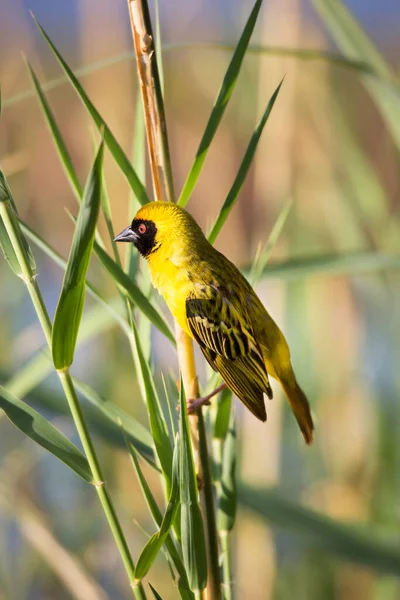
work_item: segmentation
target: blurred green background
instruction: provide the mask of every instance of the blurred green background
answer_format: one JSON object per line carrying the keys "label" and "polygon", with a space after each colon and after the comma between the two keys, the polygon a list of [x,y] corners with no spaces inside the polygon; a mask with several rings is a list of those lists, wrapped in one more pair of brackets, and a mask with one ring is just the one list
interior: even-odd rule
{"label": "blurred green background", "polygon": [[[389,539],[400,554],[399,518],[400,477],[399,270],[376,270],[368,259],[362,273],[307,269],[311,259],[318,266],[325,257],[381,252],[400,254],[399,194],[400,182],[398,150],[376,105],[362,85],[359,71],[318,58],[286,57],[276,53],[250,52],[245,60],[238,84],[188,207],[205,230],[214,221],[232,183],[255,123],[283,75],[285,80],[241,195],[216,245],[239,266],[248,266],[269,234],[283,204],[291,197],[293,206],[270,263],[298,261],[305,268],[263,278],[256,290],[288,339],[297,376],[310,399],[316,423],[315,445],[306,448],[277,386],[264,425],[238,404],[238,472],[243,492],[233,540],[235,598],[242,600],[294,599],[394,600],[400,596],[400,586],[391,569],[355,563],[345,539],[335,543],[332,533],[291,508],[301,504],[341,523],[362,529],[372,540]],[[78,0],[52,4],[42,1],[0,0],[0,77],[3,105],[0,129],[0,162],[12,188],[22,219],[66,257],[74,228],[63,207],[77,209],[35,97],[24,93],[32,88],[20,51],[24,51],[44,82],[61,76],[59,69],[31,21],[28,9],[32,9],[72,68],[89,70],[80,80],[128,155],[132,152],[137,82],[127,8],[124,2]],[[24,438],[5,418],[0,418],[0,600],[129,598],[121,565],[94,492],[53,458]],[[192,161],[232,50],[214,45],[235,45],[252,6],[251,2],[159,2],[164,53],[165,98],[176,190],[180,190]],[[0,264],[0,381],[38,408],[76,442],[76,435],[55,375],[40,377],[40,365],[49,365],[40,328],[24,288],[1,257]],[[72,372],[146,424],[146,416],[127,343],[108,315],[88,298],[86,307],[87,339],[82,340]],[[91,410],[87,413],[132,551],[137,557],[153,527],[126,455],[115,447],[123,441]],[[251,44],[279,48],[325,49],[340,53],[310,3],[298,0],[266,1]],[[87,175],[93,152],[92,125],[72,89],[62,83],[47,93],[82,182]],[[396,1],[368,2],[346,2],[396,72],[400,47],[400,7]],[[106,155],[106,176],[117,232],[129,222],[128,186],[110,157]],[[63,273],[34,247],[41,285],[50,314],[54,314]],[[162,337],[153,331],[151,351],[156,374],[172,372],[177,378],[176,356]],[[164,599],[173,599],[166,561],[160,555],[151,575]],[[93,259],[89,278],[107,295],[120,302],[113,284]],[[39,385],[27,394],[22,369],[36,360]],[[247,487],[272,492],[248,498]],[[90,318],[104,327],[93,336],[90,332]],[[148,469],[148,477],[161,497],[158,478]],[[204,377],[203,358],[197,353],[200,374]]]}

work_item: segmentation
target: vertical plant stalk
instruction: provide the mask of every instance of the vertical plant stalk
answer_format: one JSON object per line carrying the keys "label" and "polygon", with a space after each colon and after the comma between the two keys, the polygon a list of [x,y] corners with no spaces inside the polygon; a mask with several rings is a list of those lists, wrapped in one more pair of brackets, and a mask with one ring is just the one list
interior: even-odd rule
{"label": "vertical plant stalk", "polygon": [[128,4],[135,52],[145,118],[145,126],[149,152],[153,186],[155,199],[173,202],[175,199],[164,106],[160,80],[156,58],[154,40],[147,0],[128,0]]}
{"label": "vertical plant stalk", "polygon": [[[147,0],[128,0],[128,5],[142,97],[154,193],[157,200],[175,201],[163,98],[157,64],[150,18]],[[202,488],[200,495],[206,534],[208,569],[207,600],[221,600],[221,587],[218,554],[218,541],[211,471],[203,414],[200,408],[197,414],[190,418],[191,435],[194,448],[199,453],[201,470]],[[187,398],[196,398],[200,396],[196,372],[192,340],[176,323],[176,335],[179,364]]]}
{"label": "vertical plant stalk", "polygon": [[[106,486],[95,450],[79,402],[69,370],[56,370],[62,386],[87,459],[93,476],[93,484],[96,489],[106,517],[115,540],[131,585],[133,584],[135,567],[121,526]],[[19,224],[17,220],[12,214],[13,209],[9,201],[0,202],[0,214],[19,262],[22,273],[21,277],[25,283],[44,333],[46,339],[51,349],[52,325],[41,292],[36,280],[36,276],[32,271],[28,258],[20,242],[22,234],[19,229]],[[140,588],[133,588],[133,592],[137,600],[145,600],[144,589]]]}

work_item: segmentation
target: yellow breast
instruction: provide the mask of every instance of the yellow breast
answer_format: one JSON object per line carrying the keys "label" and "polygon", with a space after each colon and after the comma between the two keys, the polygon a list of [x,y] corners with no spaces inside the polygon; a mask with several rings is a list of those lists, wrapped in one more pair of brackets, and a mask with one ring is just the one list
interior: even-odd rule
{"label": "yellow breast", "polygon": [[149,257],[149,267],[152,284],[164,298],[169,309],[175,319],[186,333],[191,334],[187,324],[186,313],[186,300],[193,286],[189,278],[186,270],[181,267],[177,267],[172,260],[157,256],[156,252],[153,257]]}

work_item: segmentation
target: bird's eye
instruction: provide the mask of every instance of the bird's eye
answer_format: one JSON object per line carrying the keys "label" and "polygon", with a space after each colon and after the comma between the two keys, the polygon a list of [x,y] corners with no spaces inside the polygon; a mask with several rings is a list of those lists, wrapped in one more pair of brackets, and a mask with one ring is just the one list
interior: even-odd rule
{"label": "bird's eye", "polygon": [[144,234],[145,234],[147,229],[145,224],[143,223],[141,223],[138,227],[138,232],[143,235]]}

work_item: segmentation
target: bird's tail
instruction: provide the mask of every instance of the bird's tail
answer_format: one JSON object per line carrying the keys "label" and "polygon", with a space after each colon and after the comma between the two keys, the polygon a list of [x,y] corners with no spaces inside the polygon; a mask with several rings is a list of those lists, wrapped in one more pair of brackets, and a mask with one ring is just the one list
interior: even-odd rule
{"label": "bird's tail", "polygon": [[292,373],[279,378],[290,405],[307,444],[311,444],[313,440],[313,434],[314,426],[310,410],[309,403],[306,396],[298,384],[292,370]]}

